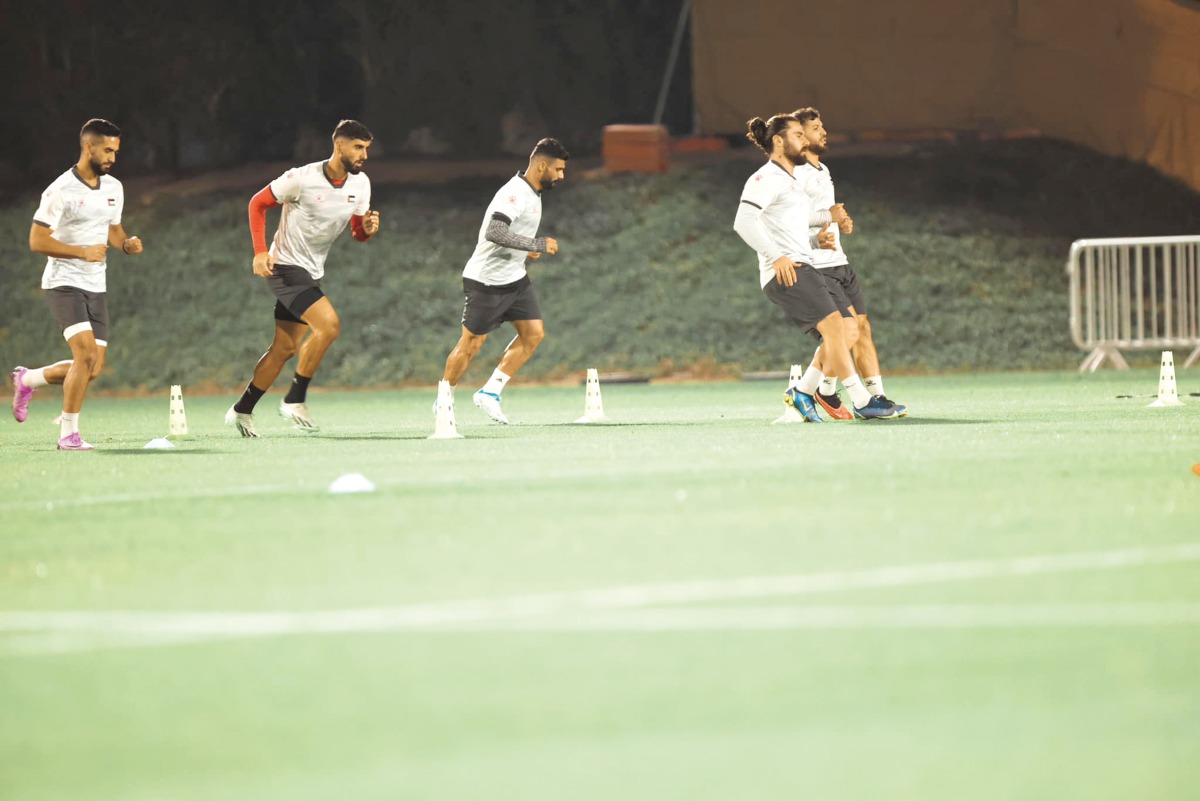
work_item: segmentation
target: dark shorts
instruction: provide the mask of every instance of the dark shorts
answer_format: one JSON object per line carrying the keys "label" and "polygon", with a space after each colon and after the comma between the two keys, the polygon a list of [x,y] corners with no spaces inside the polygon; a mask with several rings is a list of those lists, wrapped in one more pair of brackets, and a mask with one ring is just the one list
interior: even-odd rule
{"label": "dark shorts", "polygon": [[274,314],[276,320],[290,322],[303,323],[302,316],[309,308],[324,296],[318,280],[313,278],[305,269],[297,266],[276,263],[274,267],[274,273],[267,278],[268,286],[277,299]]}
{"label": "dark shorts", "polygon": [[52,314],[56,322],[66,335],[72,329],[71,336],[87,327],[80,327],[87,323],[100,346],[107,346],[109,325],[105,293],[92,292],[75,287],[58,287],[46,289],[46,297]]}
{"label": "dark shorts", "polygon": [[852,307],[855,314],[860,315],[867,315],[867,306],[864,294],[854,271],[848,264],[819,270],[826,282],[829,290],[840,308],[845,309]]}
{"label": "dark shorts", "polygon": [[816,329],[817,324],[831,314],[842,312],[845,317],[850,313],[841,311],[820,272],[808,265],[796,268],[796,283],[789,287],[784,287],[774,276],[762,290],[772,302],[782,308],[789,320],[806,332],[819,340],[821,336]]}
{"label": "dark shorts", "polygon": [[505,322],[543,319],[538,300],[529,277],[525,276],[514,283],[500,286],[490,286],[468,278],[463,279],[465,301],[462,325],[473,334],[480,335],[488,334]]}

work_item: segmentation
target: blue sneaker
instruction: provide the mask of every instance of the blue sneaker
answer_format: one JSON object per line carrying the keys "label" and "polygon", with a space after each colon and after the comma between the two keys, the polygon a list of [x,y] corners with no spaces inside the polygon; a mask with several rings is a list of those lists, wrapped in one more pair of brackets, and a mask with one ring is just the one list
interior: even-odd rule
{"label": "blue sneaker", "polygon": [[893,405],[897,411],[897,416],[902,417],[907,414],[907,410],[904,405],[898,404],[883,395],[875,396],[885,403],[889,403]]}
{"label": "blue sneaker", "polygon": [[812,422],[819,423],[823,422],[817,411],[816,405],[813,396],[802,392],[793,387],[785,391],[784,404],[794,408],[799,412],[806,422]]}
{"label": "blue sneaker", "polygon": [[874,396],[865,407],[852,409],[854,416],[860,420],[873,419],[895,419],[901,416],[895,405],[880,396]]}

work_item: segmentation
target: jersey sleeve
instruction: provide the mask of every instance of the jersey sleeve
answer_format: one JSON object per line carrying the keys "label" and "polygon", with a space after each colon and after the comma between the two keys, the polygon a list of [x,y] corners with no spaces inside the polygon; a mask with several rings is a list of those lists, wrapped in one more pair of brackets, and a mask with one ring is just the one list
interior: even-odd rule
{"label": "jersey sleeve", "polygon": [[62,195],[57,186],[51,186],[43,194],[38,208],[33,219],[35,223],[53,230],[59,227],[64,206]]}
{"label": "jersey sleeve", "polygon": [[270,182],[269,187],[277,202],[281,204],[288,202],[296,202],[300,199],[302,182],[299,169],[292,169]]}
{"label": "jersey sleeve", "polygon": [[740,202],[762,210],[767,208],[776,198],[778,194],[778,189],[774,181],[761,173],[756,173],[747,182],[742,193]]}
{"label": "jersey sleeve", "polygon": [[499,191],[493,200],[491,219],[499,218],[511,225],[521,216],[525,209],[525,200],[523,192],[517,192],[506,186]]}
{"label": "jersey sleeve", "polygon": [[119,182],[116,187],[114,202],[112,209],[112,215],[110,219],[110,225],[121,225],[124,201],[124,194],[122,185]]}

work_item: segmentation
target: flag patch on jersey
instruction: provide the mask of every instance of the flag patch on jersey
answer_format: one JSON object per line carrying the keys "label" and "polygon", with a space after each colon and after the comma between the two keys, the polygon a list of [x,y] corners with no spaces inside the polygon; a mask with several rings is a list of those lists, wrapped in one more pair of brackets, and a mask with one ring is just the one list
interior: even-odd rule
{"label": "flag patch on jersey", "polygon": [[356,200],[356,196],[352,195],[348,195],[347,197],[347,201],[349,204],[353,204]]}
{"label": "flag patch on jersey", "polygon": [[116,205],[116,199],[111,197],[107,199],[108,206],[112,207]]}

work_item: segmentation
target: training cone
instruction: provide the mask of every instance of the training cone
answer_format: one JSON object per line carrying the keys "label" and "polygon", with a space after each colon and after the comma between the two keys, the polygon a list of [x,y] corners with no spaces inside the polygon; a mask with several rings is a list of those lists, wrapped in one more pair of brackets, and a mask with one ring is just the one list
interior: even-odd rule
{"label": "training cone", "polygon": [[453,389],[447,380],[440,380],[438,386],[438,395],[435,407],[435,432],[427,439],[445,439],[464,438],[457,431],[454,409]]}
{"label": "training cone", "polygon": [[[793,406],[788,405],[783,415],[773,421],[772,425],[781,424],[801,423],[805,422],[803,417]],[[803,365],[797,364],[791,365],[787,389],[791,389],[799,384],[803,373]]]}
{"label": "training cone", "polygon": [[182,385],[172,385],[170,396],[168,437],[185,437],[189,435],[182,395]]}
{"label": "training cone", "polygon": [[1184,405],[1178,397],[1172,351],[1163,351],[1162,355],[1157,399],[1146,408],[1174,406]]}
{"label": "training cone", "polygon": [[168,439],[164,437],[161,437],[150,440],[143,448],[149,450],[168,450],[175,449],[176,445]]}
{"label": "training cone", "polygon": [[360,473],[349,473],[339,477],[328,487],[328,492],[332,494],[372,493],[376,489],[375,484]]}
{"label": "training cone", "polygon": [[586,381],[584,415],[576,420],[575,423],[584,424],[602,422],[608,419],[604,413],[597,369],[588,367]]}

